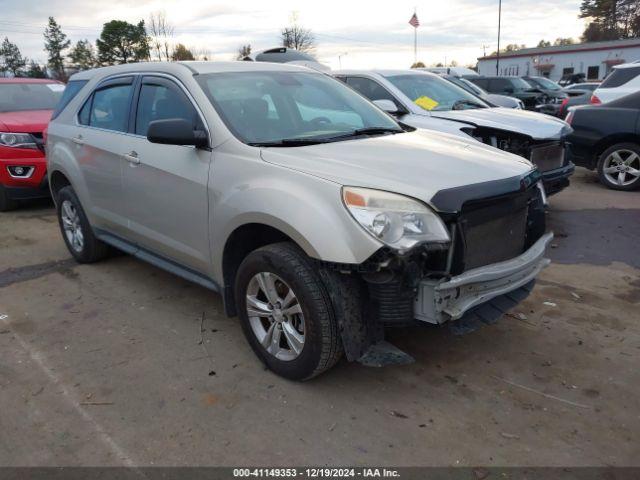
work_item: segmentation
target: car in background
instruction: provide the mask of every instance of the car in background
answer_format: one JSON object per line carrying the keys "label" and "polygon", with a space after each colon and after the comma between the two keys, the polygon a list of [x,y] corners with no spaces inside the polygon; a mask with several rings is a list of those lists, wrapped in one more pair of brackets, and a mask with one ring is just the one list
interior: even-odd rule
{"label": "car in background", "polygon": [[595,104],[606,103],[633,93],[640,91],[640,63],[634,62],[615,66],[609,75],[592,94],[591,103]]}
{"label": "car in background", "polygon": [[569,137],[573,161],[578,165],[591,169],[597,169],[600,182],[609,188],[617,190],[637,190],[640,186],[640,91],[601,105],[588,105],[571,108],[567,120],[573,128],[573,132]]}
{"label": "car in background", "polygon": [[558,116],[561,104],[564,99],[568,98],[568,94],[564,91],[560,85],[545,77],[539,76],[523,76],[522,78],[535,89],[543,93],[544,96],[541,105],[539,105],[537,110],[541,113]]}
{"label": "car in background", "polygon": [[490,93],[504,95],[516,98],[522,101],[527,110],[536,111],[539,106],[545,104],[545,95],[538,90],[533,88],[530,84],[521,78],[516,76],[496,76],[492,77],[484,76],[470,76],[465,78],[486,91]]}
{"label": "car in background", "polygon": [[441,75],[442,77],[461,88],[479,97],[489,104],[499,107],[518,109],[524,109],[524,105],[521,100],[512,97],[501,95],[488,93],[478,86],[466,79],[458,76],[450,75]]}
{"label": "car in background", "polygon": [[569,85],[586,82],[586,77],[585,73],[574,73],[570,74],[566,74],[562,76],[558,83],[559,85],[564,87]]}
{"label": "car in background", "polygon": [[518,155],[532,161],[543,175],[544,186],[549,194],[557,193],[568,185],[574,167],[565,154],[565,139],[571,128],[562,120],[532,112],[512,109],[494,108],[480,98],[434,74],[413,70],[380,70],[370,71],[348,70],[332,72],[335,77],[343,81],[403,123],[415,127],[472,137],[481,142]]}
{"label": "car in background", "polygon": [[330,67],[321,63],[313,56],[307,53],[294,49],[286,47],[277,47],[264,50],[246,56],[241,60],[246,61],[268,62],[275,63],[286,63],[311,68],[318,71],[325,72],[329,71]]}
{"label": "car in background", "polygon": [[575,84],[565,87],[563,90],[568,94],[567,98],[563,99],[556,115],[561,118],[565,118],[568,113],[570,108],[576,106],[589,104],[594,90],[599,86],[599,83],[593,82]]}
{"label": "car in background", "polygon": [[528,296],[539,273],[549,262],[543,255],[554,234],[545,232],[544,196],[539,182],[541,174],[526,160],[465,138],[405,127],[344,84],[320,72],[290,65],[253,62],[152,62],[113,66],[77,73],[71,81],[89,81],[49,126],[47,141],[50,182],[62,237],[71,255],[80,263],[92,263],[108,257],[109,245],[221,294],[227,315],[238,316],[250,347],[268,368],[288,379],[307,380],[333,367],[341,357],[371,365],[407,363],[413,359],[384,341],[384,326],[447,323],[462,333],[493,322]]}
{"label": "car in background", "polygon": [[64,84],[55,80],[23,78],[0,78],[0,212],[14,209],[20,201],[48,197],[49,193],[46,174],[46,163],[43,137],[43,133],[65,88]]}
{"label": "car in background", "polygon": [[425,71],[431,73],[442,75],[449,75],[458,77],[467,76],[477,76],[479,75],[476,71],[466,67],[461,67],[458,66],[454,67],[419,67],[415,70]]}

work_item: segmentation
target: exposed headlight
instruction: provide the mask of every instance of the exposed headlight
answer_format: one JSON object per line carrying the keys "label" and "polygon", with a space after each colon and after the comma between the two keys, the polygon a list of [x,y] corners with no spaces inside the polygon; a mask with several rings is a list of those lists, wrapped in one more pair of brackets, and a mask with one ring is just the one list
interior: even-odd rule
{"label": "exposed headlight", "polygon": [[428,243],[444,244],[450,241],[449,233],[439,216],[425,205],[411,198],[388,192],[363,188],[351,187],[342,187],[343,202],[355,220],[368,232],[374,237],[390,247],[401,252],[407,251],[419,244]]}
{"label": "exposed headlight", "polygon": [[32,135],[26,133],[22,133],[0,132],[0,146],[19,148],[37,149],[37,146]]}

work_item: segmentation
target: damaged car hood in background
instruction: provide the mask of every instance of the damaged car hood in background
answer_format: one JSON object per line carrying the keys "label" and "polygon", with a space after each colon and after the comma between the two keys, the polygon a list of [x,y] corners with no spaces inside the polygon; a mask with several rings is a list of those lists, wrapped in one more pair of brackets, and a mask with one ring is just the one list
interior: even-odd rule
{"label": "damaged car hood in background", "polygon": [[462,122],[479,127],[485,127],[514,132],[529,136],[535,140],[555,140],[560,139],[571,132],[570,126],[562,120],[534,112],[502,108],[479,108],[475,109],[448,111],[432,111],[428,114],[433,118],[437,118]]}
{"label": "damaged car hood in background", "polygon": [[513,179],[517,190],[520,178],[532,171],[532,164],[521,157],[492,148],[467,138],[422,130],[417,130],[413,132],[290,148],[267,147],[262,149],[261,154],[264,161],[310,174],[339,184],[372,188],[404,194],[429,203],[436,193],[442,190],[505,179]]}

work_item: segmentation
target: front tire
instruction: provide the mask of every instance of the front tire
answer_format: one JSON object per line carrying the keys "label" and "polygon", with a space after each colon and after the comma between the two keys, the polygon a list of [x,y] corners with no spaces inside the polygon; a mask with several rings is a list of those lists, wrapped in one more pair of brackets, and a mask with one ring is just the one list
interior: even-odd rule
{"label": "front tire", "polygon": [[235,284],[235,298],[244,333],[253,350],[266,366],[280,376],[294,380],[306,380],[318,375],[334,366],[341,356],[342,350],[337,323],[328,293],[310,259],[292,243],[279,243],[262,247],[249,254],[239,267]]}
{"label": "front tire", "polygon": [[58,193],[56,207],[58,220],[62,235],[66,245],[69,251],[77,262],[82,263],[93,263],[103,259],[109,254],[109,248],[107,245],[96,238],[89,222],[77,196],[71,186],[63,187]]}
{"label": "front tire", "polygon": [[640,187],[640,145],[633,143],[619,143],[609,148],[602,153],[598,161],[598,173],[600,182],[609,188],[616,190],[627,191],[635,190]]}

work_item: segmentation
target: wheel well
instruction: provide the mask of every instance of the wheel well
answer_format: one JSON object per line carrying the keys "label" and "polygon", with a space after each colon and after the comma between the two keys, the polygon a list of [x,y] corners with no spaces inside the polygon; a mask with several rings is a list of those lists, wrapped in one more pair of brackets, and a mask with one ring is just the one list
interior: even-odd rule
{"label": "wheel well", "polygon": [[618,143],[633,143],[640,144],[640,139],[637,135],[629,134],[620,134],[606,137],[599,141],[596,145],[594,159],[594,167],[596,167],[600,157],[605,150],[614,145]]}
{"label": "wheel well", "polygon": [[50,182],[50,186],[53,196],[54,200],[56,200],[59,191],[63,188],[72,184],[70,182],[64,174],[59,171],[55,171],[51,173]]}
{"label": "wheel well", "polygon": [[254,223],[241,226],[234,230],[227,240],[223,253],[223,257],[224,303],[227,315],[232,316],[237,316],[235,301],[234,286],[236,274],[240,265],[246,256],[253,251],[259,248],[267,245],[284,241],[294,242],[291,238],[279,230],[267,225]]}

